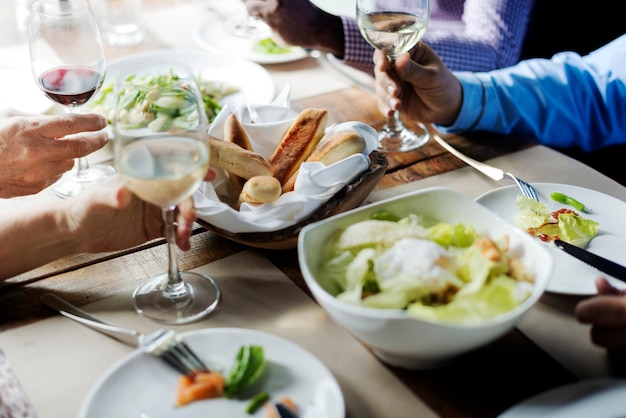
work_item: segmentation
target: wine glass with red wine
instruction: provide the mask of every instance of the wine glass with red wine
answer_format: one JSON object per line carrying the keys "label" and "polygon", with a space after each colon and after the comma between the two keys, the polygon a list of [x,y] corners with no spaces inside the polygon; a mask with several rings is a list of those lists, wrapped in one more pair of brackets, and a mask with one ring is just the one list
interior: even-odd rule
{"label": "wine glass with red wine", "polygon": [[[49,99],[65,107],[69,112],[78,113],[83,105],[91,99],[101,86],[105,75],[105,58],[99,30],[89,0],[39,0],[33,4],[29,41],[31,66],[33,76],[38,86]],[[67,173],[52,186],[55,193],[62,198],[73,196],[95,183],[100,183],[116,172],[112,166],[106,164],[90,165],[86,157],[77,158],[74,170]]]}

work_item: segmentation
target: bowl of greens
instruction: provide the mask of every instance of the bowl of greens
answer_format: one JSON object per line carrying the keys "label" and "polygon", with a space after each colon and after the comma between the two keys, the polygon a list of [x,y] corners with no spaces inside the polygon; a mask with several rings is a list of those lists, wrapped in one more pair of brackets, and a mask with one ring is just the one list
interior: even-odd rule
{"label": "bowl of greens", "polygon": [[425,369],[439,367],[468,352],[489,344],[507,333],[533,306],[544,292],[553,269],[553,260],[546,248],[526,233],[513,226],[479,204],[448,188],[432,187],[364,206],[305,226],[298,238],[298,257],[304,280],[318,303],[340,324],[371,349],[382,361],[395,366],[413,369]]}

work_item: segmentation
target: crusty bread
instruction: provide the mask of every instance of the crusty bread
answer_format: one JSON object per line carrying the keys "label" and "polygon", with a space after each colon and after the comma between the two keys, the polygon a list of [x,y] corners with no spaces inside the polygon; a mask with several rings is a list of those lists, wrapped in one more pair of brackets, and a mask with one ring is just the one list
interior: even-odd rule
{"label": "crusty bread", "polygon": [[317,161],[322,163],[327,166],[331,165],[353,154],[362,153],[365,149],[366,144],[364,138],[356,132],[352,131],[341,131],[331,135],[320,144],[309,157],[306,161]]}
{"label": "crusty bread", "polygon": [[238,205],[242,203],[260,204],[273,202],[279,198],[281,194],[281,186],[279,180],[272,176],[254,176],[246,181],[239,196]]}
{"label": "crusty bread", "polygon": [[[326,166],[331,165],[353,154],[362,153],[365,149],[366,144],[364,138],[356,132],[352,131],[342,131],[330,135],[316,148],[306,160],[308,162],[320,162]],[[284,183],[282,190],[285,193],[293,190],[299,169]]]}
{"label": "crusty bread", "polygon": [[[254,151],[248,135],[244,128],[239,121],[235,114],[231,114],[226,117],[224,127],[224,139],[227,141],[237,145],[246,150],[250,151]],[[241,192],[246,179],[243,178],[232,173],[229,173],[229,179],[234,188],[237,193]]]}
{"label": "crusty bread", "polygon": [[248,135],[244,128],[238,119],[235,114],[229,114],[225,120],[224,131],[224,139],[237,145],[238,145],[244,149],[251,151],[254,151]]}
{"label": "crusty bread", "polygon": [[328,116],[327,110],[309,108],[302,111],[296,118],[269,159],[274,176],[280,181],[281,185],[286,182],[313,151],[316,147],[323,136],[326,127]]}
{"label": "crusty bread", "polygon": [[209,138],[211,150],[210,155],[210,165],[223,168],[231,174],[247,179],[256,176],[272,176],[272,168],[266,158],[259,154],[252,151],[246,150],[236,144],[210,136]]}

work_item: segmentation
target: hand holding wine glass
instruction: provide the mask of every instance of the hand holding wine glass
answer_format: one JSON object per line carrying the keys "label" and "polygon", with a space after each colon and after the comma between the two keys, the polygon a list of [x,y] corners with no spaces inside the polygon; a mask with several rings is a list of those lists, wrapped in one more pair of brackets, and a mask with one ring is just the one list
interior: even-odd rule
{"label": "hand holding wine glass", "polygon": [[[80,109],[97,91],[103,82],[105,71],[105,59],[98,27],[88,0],[40,0],[33,4],[33,9],[29,40],[31,69],[38,86],[48,98],[63,106],[71,112],[78,113]],[[77,159],[76,170],[68,173],[52,186],[55,193],[62,198],[76,195],[91,184],[102,182],[110,177],[115,171],[113,167],[103,164],[89,166],[87,157]]]}
{"label": "hand holding wine glass", "polygon": [[207,119],[202,98],[193,72],[184,66],[162,62],[150,62],[120,75],[116,83],[116,105],[114,125],[115,138],[114,151],[116,168],[129,187],[139,198],[162,208],[169,258],[168,272],[153,278],[135,290],[133,299],[136,310],[142,315],[162,323],[179,324],[191,322],[208,314],[216,307],[220,297],[220,290],[212,278],[201,274],[179,271],[176,254],[175,227],[174,222],[176,205],[193,195],[202,182],[209,168],[209,144],[207,134]]}
{"label": "hand holding wine glass", "polygon": [[[430,9],[429,0],[357,0],[356,12],[358,25],[362,35],[372,46],[383,51],[389,59],[392,65],[397,56],[412,49],[419,41],[425,32],[430,16]],[[429,131],[423,123],[419,123],[418,127],[422,132],[415,132],[408,129],[403,125],[398,110],[388,120],[386,125],[379,133],[379,149],[383,151],[409,151],[423,146],[430,138]]]}

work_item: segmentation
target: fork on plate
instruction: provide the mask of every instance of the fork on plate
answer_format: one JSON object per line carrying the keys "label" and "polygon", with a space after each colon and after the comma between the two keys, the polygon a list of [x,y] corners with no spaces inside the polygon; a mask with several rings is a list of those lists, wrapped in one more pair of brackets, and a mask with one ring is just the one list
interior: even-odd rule
{"label": "fork on plate", "polygon": [[446,150],[469,165],[481,172],[494,180],[499,181],[505,178],[506,176],[513,180],[520,190],[523,195],[534,200],[539,201],[536,191],[533,186],[511,173],[503,171],[504,170],[483,163],[465,155],[453,147],[437,135],[433,135],[434,139]]}
{"label": "fork on plate", "polygon": [[41,302],[68,318],[134,347],[139,348],[145,353],[158,357],[182,374],[191,375],[200,371],[209,371],[201,359],[196,355],[184,341],[181,336],[171,329],[160,329],[152,333],[145,335],[136,330],[122,327],[108,323],[97,318],[52,293],[46,293],[40,297]]}

